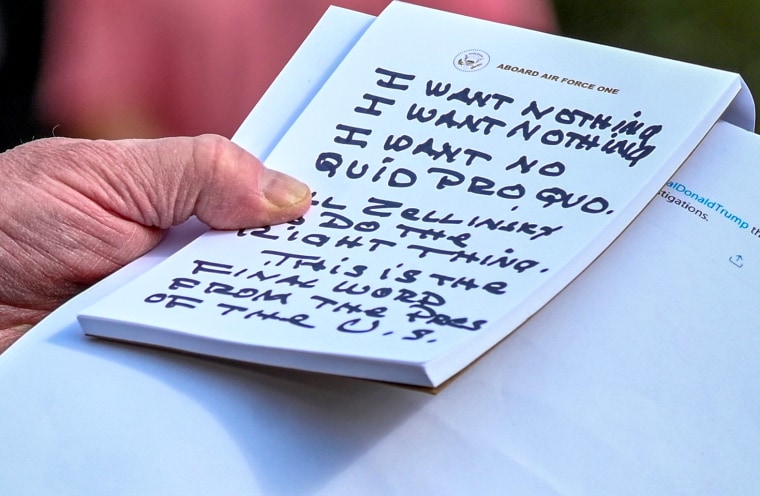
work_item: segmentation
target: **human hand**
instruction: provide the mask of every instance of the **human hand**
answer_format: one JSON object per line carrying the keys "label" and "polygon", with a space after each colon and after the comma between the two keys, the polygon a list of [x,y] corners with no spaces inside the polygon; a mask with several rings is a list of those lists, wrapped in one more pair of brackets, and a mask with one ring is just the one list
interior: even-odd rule
{"label": "human hand", "polygon": [[70,297],[154,247],[162,238],[165,229],[182,222],[194,215],[213,228],[232,229],[280,223],[299,217],[309,208],[311,196],[307,186],[281,173],[264,168],[258,160],[226,139],[218,136],[207,135],[194,138],[166,138],[155,140],[96,141],[53,138],[30,142],[0,155],[0,353],[37,322]]}

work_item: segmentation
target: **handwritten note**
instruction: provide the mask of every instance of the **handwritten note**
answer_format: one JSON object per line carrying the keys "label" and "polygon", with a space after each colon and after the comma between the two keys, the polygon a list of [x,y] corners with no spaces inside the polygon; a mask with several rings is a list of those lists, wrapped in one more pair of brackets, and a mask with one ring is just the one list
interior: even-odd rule
{"label": "handwritten note", "polygon": [[[265,160],[267,164],[305,179],[313,189],[313,208],[305,217],[283,225],[205,235],[126,291],[133,319],[149,327],[268,348],[388,362],[424,364],[453,353],[485,333],[493,334],[476,354],[502,338],[579,273],[615,237],[655,193],[699,139],[706,108],[694,109],[693,102],[676,113],[658,97],[641,98],[642,87],[657,84],[657,77],[633,77],[640,55],[584,48],[604,60],[614,58],[631,62],[621,75],[590,66],[554,57],[563,51],[541,52],[528,64],[511,47],[530,39],[539,47],[549,42],[570,50],[578,46],[549,37],[395,2],[370,28]],[[707,71],[701,101],[720,99],[734,91],[734,79]],[[673,72],[672,62],[661,61],[671,84],[694,77],[692,66]],[[684,95],[674,90],[666,95],[677,100]],[[103,312],[118,311],[115,303]]]}

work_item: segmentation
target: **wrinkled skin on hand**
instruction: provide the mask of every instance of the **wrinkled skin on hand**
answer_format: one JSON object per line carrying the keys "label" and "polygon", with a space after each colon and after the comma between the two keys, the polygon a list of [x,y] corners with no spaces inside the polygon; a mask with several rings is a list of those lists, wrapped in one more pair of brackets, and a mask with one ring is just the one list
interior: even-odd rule
{"label": "wrinkled skin on hand", "polygon": [[307,186],[285,175],[265,168],[257,159],[222,137],[208,135],[194,138],[167,138],[156,140],[95,141],[54,138],[35,141],[0,154],[0,353],[27,330],[70,297],[154,247],[162,238],[164,230],[195,215],[213,228],[232,229],[280,223],[302,216],[310,204],[310,193]]}

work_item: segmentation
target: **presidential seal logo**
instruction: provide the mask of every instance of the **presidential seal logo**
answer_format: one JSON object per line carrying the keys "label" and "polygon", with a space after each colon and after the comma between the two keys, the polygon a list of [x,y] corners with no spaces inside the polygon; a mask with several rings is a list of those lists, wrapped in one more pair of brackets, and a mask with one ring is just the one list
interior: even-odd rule
{"label": "presidential seal logo", "polygon": [[482,69],[487,66],[490,61],[490,56],[485,52],[481,50],[468,50],[461,52],[455,57],[453,62],[455,67],[459,70],[465,72],[474,72]]}

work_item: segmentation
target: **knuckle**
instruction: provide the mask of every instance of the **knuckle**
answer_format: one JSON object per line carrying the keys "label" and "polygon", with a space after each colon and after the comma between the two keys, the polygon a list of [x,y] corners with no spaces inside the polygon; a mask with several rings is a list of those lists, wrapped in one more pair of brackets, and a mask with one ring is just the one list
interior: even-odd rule
{"label": "knuckle", "polygon": [[211,134],[204,134],[193,138],[193,157],[196,163],[205,164],[212,164],[224,162],[230,152],[230,142],[225,138],[219,135]]}

